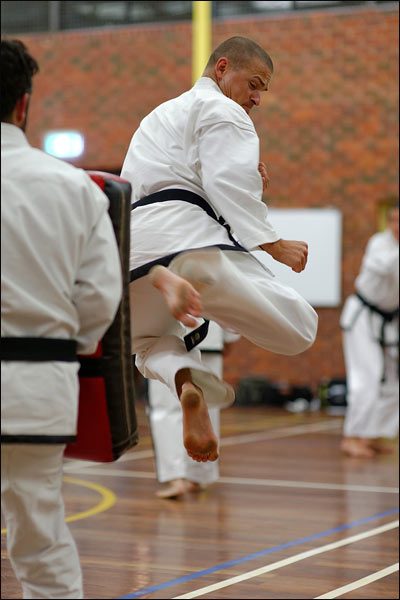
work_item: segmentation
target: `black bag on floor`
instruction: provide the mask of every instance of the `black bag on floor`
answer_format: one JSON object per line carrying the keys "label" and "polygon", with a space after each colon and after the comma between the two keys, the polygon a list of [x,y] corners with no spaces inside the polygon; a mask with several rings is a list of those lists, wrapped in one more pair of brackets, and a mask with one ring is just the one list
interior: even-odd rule
{"label": "black bag on floor", "polygon": [[278,387],[267,379],[261,376],[252,376],[240,380],[236,390],[236,405],[251,406],[259,406],[272,405],[279,406],[283,404],[284,400]]}

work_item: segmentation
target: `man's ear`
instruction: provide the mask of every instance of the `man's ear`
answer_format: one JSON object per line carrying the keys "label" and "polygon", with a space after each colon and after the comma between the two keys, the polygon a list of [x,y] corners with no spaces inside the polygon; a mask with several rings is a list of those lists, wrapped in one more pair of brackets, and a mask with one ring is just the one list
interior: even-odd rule
{"label": "man's ear", "polygon": [[14,112],[15,118],[15,124],[20,127],[24,125],[26,121],[26,119],[29,103],[30,97],[30,93],[25,93],[17,102],[15,106]]}
{"label": "man's ear", "polygon": [[222,78],[222,77],[226,71],[228,66],[228,59],[225,57],[220,57],[217,61],[215,65],[215,73],[217,77],[218,80]]}

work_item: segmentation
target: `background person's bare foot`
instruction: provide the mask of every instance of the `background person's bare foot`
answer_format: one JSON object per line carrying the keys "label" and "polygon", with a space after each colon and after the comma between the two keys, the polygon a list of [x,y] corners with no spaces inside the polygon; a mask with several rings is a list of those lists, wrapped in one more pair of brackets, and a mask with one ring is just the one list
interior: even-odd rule
{"label": "background person's bare foot", "polygon": [[215,461],[218,457],[218,441],[212,427],[207,407],[200,389],[191,382],[187,382],[183,384],[180,398],[183,415],[183,441],[187,452],[190,457],[198,462]]}
{"label": "background person's bare foot", "polygon": [[386,443],[383,439],[379,438],[369,439],[369,447],[374,451],[379,454],[392,454],[394,451],[393,447],[392,447]]}
{"label": "background person's bare foot", "polygon": [[169,481],[162,485],[161,489],[156,492],[156,496],[163,499],[176,499],[182,496],[186,493],[194,493],[202,491],[206,487],[196,482],[192,481],[182,478]]}
{"label": "background person's bare foot", "polygon": [[348,437],[344,437],[341,442],[341,448],[342,452],[351,457],[358,458],[373,458],[376,454],[375,450],[370,446],[370,441],[368,438]]}
{"label": "background person's bare foot", "polygon": [[165,483],[161,488],[161,489],[156,492],[156,496],[160,498],[172,499],[177,498],[183,495],[188,491],[187,487],[187,483],[185,479],[175,479]]}
{"label": "background person's bare foot", "polygon": [[170,271],[165,267],[158,265],[151,270],[149,275],[152,285],[162,293],[170,311],[174,318],[181,322],[188,327],[195,327],[197,323],[196,317],[201,317],[202,307],[199,292],[186,280]]}
{"label": "background person's bare foot", "polygon": [[196,482],[190,480],[186,480],[188,487],[187,491],[193,493],[198,493],[207,489],[207,485]]}

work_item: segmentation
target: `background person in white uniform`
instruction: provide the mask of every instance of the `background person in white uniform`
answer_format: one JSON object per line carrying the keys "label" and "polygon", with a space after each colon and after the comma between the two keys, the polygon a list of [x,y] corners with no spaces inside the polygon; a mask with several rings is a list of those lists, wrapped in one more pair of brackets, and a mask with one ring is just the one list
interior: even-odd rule
{"label": "background person in white uniform", "polygon": [[[157,477],[158,481],[162,484],[156,495],[161,498],[176,498],[186,493],[199,491],[218,480],[219,474],[219,461],[209,462],[201,462],[193,461],[187,454],[183,446],[182,425],[182,410],[176,398],[166,385],[156,380],[149,380],[148,384],[149,418],[154,449]],[[199,345],[202,362],[208,366],[216,375],[223,378],[223,357],[228,352],[231,345],[241,337],[232,332],[224,331],[215,322],[210,322],[210,327],[207,337]],[[214,432],[219,440],[220,422],[220,409],[216,407],[209,407],[209,413]]]}
{"label": "background person in white uniform", "polygon": [[113,320],[119,305],[122,289],[121,268],[117,244],[108,211],[108,199],[85,172],[31,147],[24,134],[32,88],[32,78],[39,66],[19,40],[1,40],[1,162],[2,169],[1,192],[1,357],[1,412],[2,424],[1,443],[1,498],[7,533],[7,548],[12,566],[22,587],[24,598],[83,598],[82,576],[77,548],[66,524],[62,494],[62,469],[65,444],[75,439],[77,424],[79,363],[75,353],[89,354],[94,352],[99,341]]}
{"label": "background person in white uniform", "polygon": [[260,105],[262,92],[267,92],[274,66],[268,54],[252,40],[238,36],[225,41],[212,53],[203,75],[189,91],[160,105],[144,118],[131,141],[121,173],[132,184],[131,273],[132,341],[138,369],[147,378],[164,382],[181,402],[183,413],[184,445],[189,455],[197,461],[217,460],[218,443],[210,422],[207,406],[227,406],[235,400],[232,388],[213,374],[200,360],[200,352],[195,348],[187,352],[183,339],[183,329],[171,316],[168,310],[170,298],[177,294],[173,277],[180,276],[193,285],[200,295],[203,316],[216,322],[224,328],[233,330],[257,345],[273,352],[291,355],[305,351],[314,342],[317,328],[317,315],[311,306],[294,290],[283,285],[250,254],[250,250],[261,249],[297,272],[301,272],[307,264],[308,248],[306,242],[282,240],[267,218],[267,208],[262,199],[262,178],[259,171],[260,158],[259,139],[249,114],[253,107]]}
{"label": "background person in white uniform", "polygon": [[383,438],[393,438],[398,434],[399,416],[399,388],[398,355],[399,333],[399,211],[398,206],[388,212],[388,227],[384,232],[376,233],[369,241],[363,258],[360,272],[355,281],[355,293],[346,300],[341,317],[341,326],[344,331],[343,340],[347,382],[347,405],[341,450],[351,457],[371,458],[380,453],[390,451]]}

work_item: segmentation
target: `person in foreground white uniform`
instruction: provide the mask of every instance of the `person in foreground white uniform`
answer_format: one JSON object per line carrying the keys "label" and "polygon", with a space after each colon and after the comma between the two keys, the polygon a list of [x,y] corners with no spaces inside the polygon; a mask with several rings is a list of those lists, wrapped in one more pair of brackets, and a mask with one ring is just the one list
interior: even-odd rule
{"label": "person in foreground white uniform", "polygon": [[[183,339],[184,330],[170,314],[168,307],[184,294],[182,278],[197,290],[202,311],[187,309],[188,317],[201,315],[218,323],[221,327],[235,331],[255,344],[273,352],[292,355],[305,351],[314,342],[317,329],[317,315],[311,306],[294,290],[282,284],[250,254],[250,250],[261,249],[299,273],[306,267],[308,248],[306,242],[282,240],[267,218],[267,208],[262,199],[262,178],[259,171],[259,139],[249,114],[253,107],[260,105],[261,93],[267,92],[273,69],[272,58],[253,40],[237,36],[226,40],[212,53],[203,75],[189,91],[160,105],[144,118],[132,138],[120,175],[132,184],[131,272],[132,342],[137,368],[147,378],[162,381],[180,401],[183,413],[184,445],[189,455],[198,461],[217,460],[218,444],[209,419],[207,406],[228,406],[234,399],[233,389],[210,371],[200,360],[200,351],[195,348],[188,351]],[[188,303],[182,300],[181,309],[172,313],[182,320]]]}
{"label": "person in foreground white uniform", "polygon": [[75,353],[89,354],[94,352],[99,341],[113,320],[121,299],[122,279],[118,249],[108,210],[108,199],[85,172],[30,146],[24,133],[32,85],[32,77],[38,70],[38,64],[19,40],[1,40],[2,95],[1,100],[1,285],[2,289],[1,308],[1,421],[1,498],[7,533],[7,549],[12,566],[23,590],[23,597],[33,599],[62,598],[83,598],[82,576],[77,548],[66,524],[62,494],[63,456],[65,445],[75,439],[77,428],[79,362]]}
{"label": "person in foreground white uniform", "polygon": [[[179,402],[166,385],[156,380],[148,380],[149,418],[155,455],[157,478],[162,485],[155,495],[161,498],[177,498],[188,492],[198,492],[219,479],[219,460],[212,462],[201,462],[193,461],[185,451],[183,444],[182,427],[182,412]],[[232,343],[237,341],[241,337],[232,332],[225,331],[214,322],[210,322],[210,327],[207,337],[198,345],[201,355],[202,362],[210,368],[213,373],[222,378],[223,374],[223,356]],[[220,409],[212,406],[209,410],[210,419],[213,429],[218,439],[220,428]]]}
{"label": "person in foreground white uniform", "polygon": [[388,212],[388,226],[384,232],[376,233],[369,241],[363,258],[360,272],[355,281],[355,293],[348,297],[343,308],[340,321],[343,332],[343,342],[347,383],[347,405],[341,449],[344,453],[352,457],[371,458],[380,453],[390,451],[383,438],[393,438],[398,434],[399,420],[399,384],[398,361],[399,327],[399,211],[398,206]]}

